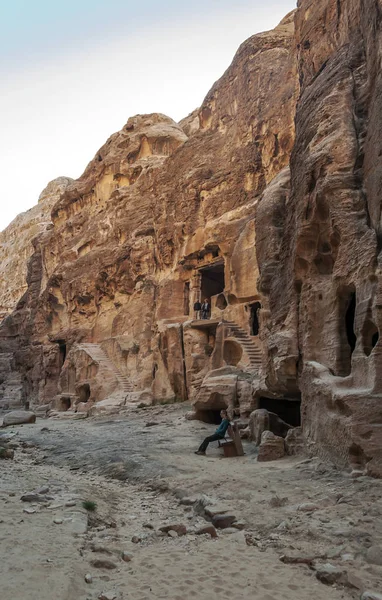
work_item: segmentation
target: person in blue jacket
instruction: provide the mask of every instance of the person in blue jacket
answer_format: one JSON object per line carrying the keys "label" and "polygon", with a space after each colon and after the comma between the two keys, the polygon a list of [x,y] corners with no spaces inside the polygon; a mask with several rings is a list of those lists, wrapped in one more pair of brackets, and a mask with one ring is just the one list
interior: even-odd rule
{"label": "person in blue jacket", "polygon": [[200,455],[206,455],[206,450],[210,442],[219,440],[224,439],[227,430],[230,425],[230,421],[229,421],[227,412],[224,408],[220,413],[220,415],[222,420],[219,426],[213,435],[206,437],[195,454]]}

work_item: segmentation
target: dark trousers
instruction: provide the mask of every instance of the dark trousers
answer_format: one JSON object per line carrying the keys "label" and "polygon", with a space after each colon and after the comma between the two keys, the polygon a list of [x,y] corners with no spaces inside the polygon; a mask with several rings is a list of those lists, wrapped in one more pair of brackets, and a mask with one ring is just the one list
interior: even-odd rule
{"label": "dark trousers", "polygon": [[205,452],[210,442],[211,442],[219,440],[224,439],[224,437],[223,435],[214,433],[213,435],[206,437],[200,446],[198,450],[198,451],[203,452]]}
{"label": "dark trousers", "polygon": [[208,319],[208,311],[204,310],[202,310],[202,319]]}

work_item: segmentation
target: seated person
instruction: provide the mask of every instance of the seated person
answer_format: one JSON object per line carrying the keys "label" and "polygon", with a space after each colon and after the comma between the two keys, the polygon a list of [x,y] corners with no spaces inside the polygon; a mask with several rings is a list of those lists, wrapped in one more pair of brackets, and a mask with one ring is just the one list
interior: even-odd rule
{"label": "seated person", "polygon": [[222,420],[219,426],[213,435],[206,437],[195,454],[200,455],[206,455],[206,450],[210,442],[219,440],[224,439],[227,430],[230,425],[230,422],[228,418],[227,410],[223,409],[220,413]]}

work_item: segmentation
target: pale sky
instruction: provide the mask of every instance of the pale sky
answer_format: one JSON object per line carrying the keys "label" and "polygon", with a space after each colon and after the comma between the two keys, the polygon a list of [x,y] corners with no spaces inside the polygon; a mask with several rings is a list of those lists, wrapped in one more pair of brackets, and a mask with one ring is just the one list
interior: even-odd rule
{"label": "pale sky", "polygon": [[112,133],[121,129],[129,117],[138,113],[162,112],[178,121],[200,105],[208,91],[229,65],[239,45],[252,34],[273,28],[296,4],[295,0],[196,0],[188,3],[174,0],[47,0],[0,0],[0,157],[2,188],[0,219],[0,232],[17,214],[36,205],[40,193],[49,181],[59,176],[79,177],[98,149]]}

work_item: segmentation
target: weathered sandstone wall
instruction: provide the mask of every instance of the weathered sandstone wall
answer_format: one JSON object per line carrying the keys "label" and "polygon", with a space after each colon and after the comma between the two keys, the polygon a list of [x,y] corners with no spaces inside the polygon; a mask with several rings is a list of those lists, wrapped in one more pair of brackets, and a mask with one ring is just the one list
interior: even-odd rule
{"label": "weathered sandstone wall", "polygon": [[[70,185],[52,209],[53,228],[42,233],[34,242],[36,250],[29,265],[29,292],[12,317],[5,320],[2,329],[2,351],[14,351],[16,363],[26,372],[26,396],[36,403],[63,406],[76,401],[85,410],[102,408],[105,397],[114,396],[110,408],[117,409],[127,401],[169,401],[197,397],[205,374],[231,363],[234,371],[231,388],[235,388],[240,366],[249,367],[256,362],[260,350],[249,340],[243,352],[233,339],[226,345],[219,323],[222,318],[236,322],[249,333],[250,303],[259,299],[256,283],[258,274],[255,252],[254,206],[269,182],[288,162],[294,139],[294,117],[297,92],[295,54],[293,50],[293,14],[289,16],[273,31],[254,36],[241,46],[231,66],[208,94],[202,107],[178,124],[162,114],[135,116],[98,151],[80,179]],[[202,328],[191,326],[193,302],[202,295],[211,298],[213,319]],[[101,378],[96,374],[109,358],[121,379],[126,378],[129,388],[116,390],[113,377]],[[203,392],[204,403],[216,408],[224,397]]]}
{"label": "weathered sandstone wall", "polygon": [[33,252],[32,240],[47,227],[51,226],[50,212],[52,207],[58,200],[67,187],[73,180],[65,177],[60,177],[49,183],[39,197],[38,204],[28,211],[17,216],[11,224],[0,233],[0,321],[13,311],[18,301],[27,290],[27,263]]}
{"label": "weathered sandstone wall", "polygon": [[[262,337],[267,350],[268,387],[278,393],[296,386],[301,391],[304,434],[321,454],[339,463],[367,469],[369,474],[382,475],[382,454],[381,353],[378,334],[381,329],[380,225],[381,155],[381,24],[380,3],[372,1],[300,0],[296,20],[296,40],[301,91],[296,113],[296,140],[291,158],[291,183],[288,189],[286,172],[267,189],[257,213],[257,256],[261,273],[260,287],[264,297],[266,322]],[[272,245],[266,229],[271,224]]]}
{"label": "weathered sandstone wall", "polygon": [[[34,253],[29,263],[28,291],[14,313],[5,319],[0,330],[0,352],[8,354],[4,364],[16,364],[23,375],[25,397],[36,403],[89,412],[118,409],[130,402],[167,402],[191,398],[197,415],[214,421],[218,409],[228,406],[231,411],[246,417],[256,408],[272,409],[290,424],[300,400],[303,433],[312,450],[342,466],[348,464],[374,475],[382,476],[382,418],[379,333],[382,324],[379,257],[381,248],[380,202],[381,176],[381,6],[373,0],[300,0],[297,8],[273,31],[251,37],[240,47],[231,66],[209,92],[201,106],[178,124],[161,114],[135,116],[98,151],[80,179],[70,184],[52,208],[52,228],[44,230],[34,241]],[[211,320],[193,319],[194,300],[211,299]]]}

